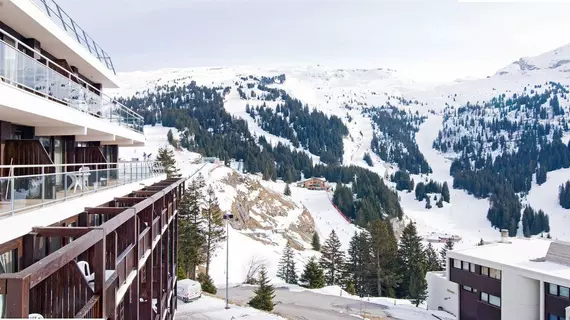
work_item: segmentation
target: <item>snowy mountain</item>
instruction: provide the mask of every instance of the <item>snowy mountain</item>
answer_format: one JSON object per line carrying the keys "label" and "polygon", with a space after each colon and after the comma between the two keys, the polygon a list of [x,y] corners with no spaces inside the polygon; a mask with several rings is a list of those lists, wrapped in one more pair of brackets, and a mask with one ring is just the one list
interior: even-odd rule
{"label": "snowy mountain", "polygon": [[[167,125],[190,128],[176,133],[182,141],[195,151],[229,160],[243,158],[251,173],[259,173],[269,181],[260,179],[259,183],[266,188],[276,183],[275,191],[281,193],[285,184],[270,181],[281,179],[295,181],[310,175],[326,175],[329,180],[337,178],[325,169],[338,165],[362,168],[377,174],[382,183],[396,195],[406,219],[413,219],[426,240],[435,235],[457,235],[462,238],[457,246],[471,246],[481,239],[494,240],[501,237],[488,218],[489,209],[509,212],[506,222],[494,221],[493,225],[510,228],[518,235],[525,233],[521,215],[526,204],[549,215],[552,237],[570,240],[570,233],[566,232],[568,210],[558,206],[556,197],[561,175],[566,168],[563,160],[545,160],[555,158],[550,150],[558,150],[561,159],[565,157],[561,144],[567,146],[570,136],[567,129],[570,105],[566,92],[570,83],[570,45],[535,57],[521,59],[485,79],[470,79],[435,85],[424,85],[399,76],[397,71],[385,69],[329,69],[321,66],[269,69],[247,67],[175,69],[119,74],[125,85],[117,94],[144,114],[148,123],[170,121]],[[489,192],[470,186],[469,170],[478,173],[481,169],[496,173],[497,167],[487,163],[517,152],[529,138],[522,135],[532,131],[537,142],[532,145],[535,167],[516,175],[522,182],[511,181],[509,196],[516,205],[492,209]],[[432,201],[431,209],[426,208],[426,199],[418,201],[413,191],[398,190],[390,177],[400,170],[407,170],[415,183],[446,182],[450,187],[450,203],[444,202],[440,208]],[[355,187],[354,170],[334,181]],[[547,170],[547,181],[540,185],[536,184],[536,172],[540,167]],[[180,116],[187,111],[198,121],[179,122]],[[346,129],[328,130],[338,117]],[[308,110],[296,109],[292,100],[297,100]],[[310,204],[296,204],[305,206],[318,224]],[[508,161],[515,168],[520,159],[510,157]],[[442,197],[437,193],[428,193],[431,199]],[[380,208],[386,209],[392,200],[386,200]],[[464,179],[458,182],[458,171]],[[308,200],[315,193],[307,193]]]}

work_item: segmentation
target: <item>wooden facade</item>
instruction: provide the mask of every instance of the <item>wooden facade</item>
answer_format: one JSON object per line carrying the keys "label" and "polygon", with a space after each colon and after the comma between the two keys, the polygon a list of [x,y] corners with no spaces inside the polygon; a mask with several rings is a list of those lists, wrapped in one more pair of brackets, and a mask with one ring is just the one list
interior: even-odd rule
{"label": "wooden facade", "polygon": [[[176,305],[177,235],[177,209],[179,201],[184,192],[184,179],[167,179],[96,207],[90,208],[68,219],[47,227],[36,227],[28,234],[9,243],[0,244],[0,254],[13,251],[17,259],[17,272],[0,274],[0,292],[5,298],[7,318],[26,318],[31,314],[39,314],[46,318],[150,319],[154,320],[173,319]],[[89,283],[77,262],[88,264],[94,276],[93,283]]]}

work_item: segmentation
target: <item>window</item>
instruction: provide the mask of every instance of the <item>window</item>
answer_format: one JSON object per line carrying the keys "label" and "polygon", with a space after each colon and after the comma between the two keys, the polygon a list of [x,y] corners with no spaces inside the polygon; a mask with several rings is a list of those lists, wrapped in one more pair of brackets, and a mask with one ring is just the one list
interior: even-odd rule
{"label": "window", "polygon": [[558,295],[558,286],[555,284],[549,284],[549,288],[548,290],[549,294],[554,295]]}
{"label": "window", "polygon": [[481,274],[484,275],[489,276],[489,268],[487,267],[481,267]]}
{"label": "window", "polygon": [[468,270],[470,269],[469,265],[470,267],[470,263],[464,261],[463,264],[463,270]]}
{"label": "window", "polygon": [[480,298],[481,301],[497,307],[501,307],[501,299],[502,298],[482,292],[481,291]]}
{"label": "window", "polygon": [[552,314],[549,313],[548,316],[548,320],[565,320],[565,318],[561,316],[559,316]]}
{"label": "window", "polygon": [[499,270],[494,269],[490,268],[489,271],[489,276],[492,278],[501,280],[501,271]]}
{"label": "window", "polygon": [[559,294],[561,297],[570,298],[570,289],[566,287],[560,286],[559,289]]}
{"label": "window", "polygon": [[461,261],[459,260],[454,259],[453,265],[455,269],[456,268],[461,269]]}
{"label": "window", "polygon": [[475,273],[475,264],[471,263],[470,266],[470,272]]}
{"label": "window", "polygon": [[463,285],[463,289],[467,291],[472,291],[472,288],[468,286]]}
{"label": "window", "polygon": [[489,295],[489,304],[494,305],[498,307],[501,307],[501,298],[493,295]]}

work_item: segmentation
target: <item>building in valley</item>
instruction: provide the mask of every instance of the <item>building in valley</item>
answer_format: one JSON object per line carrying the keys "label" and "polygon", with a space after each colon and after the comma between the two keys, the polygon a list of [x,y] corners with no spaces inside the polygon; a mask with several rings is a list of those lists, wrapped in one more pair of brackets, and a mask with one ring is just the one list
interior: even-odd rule
{"label": "building in valley", "polygon": [[502,231],[502,238],[500,242],[447,252],[447,270],[442,273],[427,273],[429,297],[428,302],[428,309],[442,309],[454,314],[461,320],[483,319],[488,320],[557,320],[570,319],[570,244],[541,238],[508,238],[507,231]]}
{"label": "building in valley", "polygon": [[319,177],[311,177],[311,178],[303,180],[297,183],[297,186],[311,190],[326,190],[330,189],[325,178]]}
{"label": "building in valley", "polygon": [[111,319],[172,319],[175,311],[176,267],[177,205],[184,189],[184,180],[168,180],[159,165],[153,161],[119,162],[119,147],[141,145],[145,142],[142,117],[102,92],[103,88],[116,88],[118,83],[111,57],[53,0],[1,0],[0,5],[0,318],[88,318]]}

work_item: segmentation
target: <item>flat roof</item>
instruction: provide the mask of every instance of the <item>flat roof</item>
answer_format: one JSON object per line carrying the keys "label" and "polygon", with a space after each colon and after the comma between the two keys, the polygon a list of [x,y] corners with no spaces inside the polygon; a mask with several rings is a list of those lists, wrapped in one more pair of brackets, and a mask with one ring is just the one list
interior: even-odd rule
{"label": "flat roof", "polygon": [[550,279],[554,280],[558,280],[559,284],[570,284],[570,267],[566,265],[548,260],[546,259],[549,248],[552,243],[559,243],[550,239],[542,238],[509,238],[508,243],[503,243],[499,242],[468,248],[450,251],[448,257],[460,260],[472,261],[473,263],[482,262],[484,266],[486,261],[488,266],[501,269],[508,267],[518,270],[522,273],[526,272],[536,274],[541,274],[540,279],[546,280]]}

